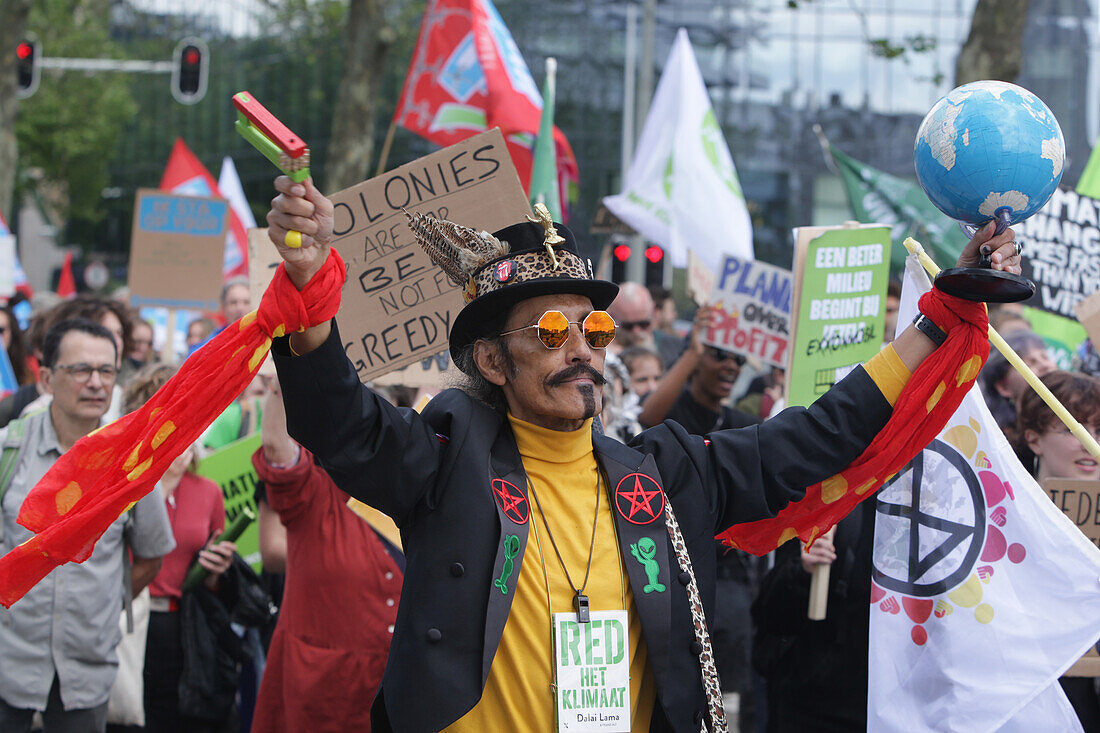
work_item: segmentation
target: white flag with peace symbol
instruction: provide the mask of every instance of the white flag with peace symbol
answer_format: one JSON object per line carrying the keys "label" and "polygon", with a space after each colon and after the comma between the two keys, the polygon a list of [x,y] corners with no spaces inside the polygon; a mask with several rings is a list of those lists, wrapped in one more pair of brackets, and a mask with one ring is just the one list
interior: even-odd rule
{"label": "white flag with peace symbol", "polygon": [[[1100,552],[1052,502],[1018,460],[975,386],[941,434],[877,495],[868,664],[868,731],[1073,731],[1082,729],[1056,679],[1100,638]],[[898,323],[915,316],[917,297],[930,286],[916,259],[909,257]]]}

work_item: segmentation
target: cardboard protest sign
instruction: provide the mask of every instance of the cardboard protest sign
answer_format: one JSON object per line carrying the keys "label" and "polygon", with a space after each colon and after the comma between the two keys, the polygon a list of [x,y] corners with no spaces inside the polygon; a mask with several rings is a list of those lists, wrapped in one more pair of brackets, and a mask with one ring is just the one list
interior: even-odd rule
{"label": "cardboard protest sign", "polygon": [[449,352],[444,350],[400,369],[389,372],[372,380],[372,385],[383,386],[399,385],[413,388],[445,388],[453,376],[460,373],[451,363]]}
{"label": "cardboard protest sign", "polygon": [[1026,304],[1073,319],[1077,302],[1100,289],[1100,200],[1081,195],[1070,189],[1059,188],[1041,210],[1015,227],[1018,241],[1024,244],[1022,263],[1023,275],[1035,282],[1038,291]]}
{"label": "cardboard protest sign", "polygon": [[[1044,482],[1043,488],[1057,507],[1071,519],[1091,542],[1100,547],[1100,481],[1095,481],[1064,479],[1049,479]],[[1100,676],[1100,658],[1094,646],[1066,672],[1066,676],[1082,676],[1089,677]]]}
{"label": "cardboard protest sign", "polygon": [[[267,236],[267,228],[251,228],[247,230],[248,248],[249,284],[252,307],[257,309],[264,292],[270,283],[278,266],[283,261],[277,249]],[[259,374],[273,377],[276,373],[273,360],[269,355],[261,364]]]}
{"label": "cardboard protest sign", "polygon": [[689,249],[687,259],[687,291],[690,298],[699,306],[710,304],[716,280],[715,273],[694,251]]}
{"label": "cardboard protest sign", "polygon": [[[258,478],[250,458],[261,445],[261,435],[257,433],[227,445],[199,461],[196,473],[216,482],[223,491],[227,527],[246,506],[256,511],[255,490]],[[257,522],[252,522],[237,541],[238,552],[257,572],[262,569],[259,547]]]}
{"label": "cardboard protest sign", "polygon": [[344,288],[339,321],[346,352],[362,381],[371,380],[392,370],[415,363],[447,348],[450,325],[463,304],[461,292],[420,248],[406,222],[404,210],[426,213],[489,232],[523,220],[531,210],[500,131],[494,128],[334,195],[334,245],[348,264],[348,278]]}
{"label": "cardboard protest sign", "polygon": [[801,228],[796,230],[794,310],[795,319],[788,372],[788,405],[807,406],[855,367],[870,358],[882,348],[885,317],[885,296],[889,272],[890,229],[880,225],[857,225],[853,226]]}
{"label": "cardboard protest sign", "polygon": [[1072,520],[1091,542],[1100,548],[1100,481],[1061,479],[1049,479],[1044,482],[1044,489],[1056,506]]}
{"label": "cardboard protest sign", "polygon": [[229,211],[228,203],[224,199],[176,195],[149,189],[139,189],[136,197],[129,266],[129,284],[132,306],[157,306],[203,310],[217,310],[222,282],[222,270]]}
{"label": "cardboard protest sign", "polygon": [[258,308],[261,297],[274,276],[275,271],[282,260],[277,249],[268,237],[267,228],[249,228],[247,232],[249,264],[249,283],[252,308]]}
{"label": "cardboard protest sign", "polygon": [[717,306],[720,313],[718,324],[706,330],[702,339],[705,343],[746,356],[751,356],[773,366],[786,367],[789,347],[792,282],[792,272],[763,262],[727,256],[724,260],[716,288],[711,295],[710,302]]}

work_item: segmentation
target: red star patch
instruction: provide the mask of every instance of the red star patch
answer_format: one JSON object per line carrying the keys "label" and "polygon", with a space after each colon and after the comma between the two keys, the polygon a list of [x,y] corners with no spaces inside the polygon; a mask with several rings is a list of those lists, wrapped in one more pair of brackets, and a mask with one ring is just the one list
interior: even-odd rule
{"label": "red star patch", "polygon": [[526,498],[522,491],[512,483],[499,479],[494,479],[491,483],[491,487],[494,498],[503,513],[512,521],[517,524],[525,524],[529,517],[529,506]]}
{"label": "red star patch", "polygon": [[644,474],[635,473],[628,475],[621,480],[615,490],[615,499],[616,507],[622,517],[632,523],[642,525],[653,523],[662,513],[664,508],[664,496],[661,488],[654,479]]}

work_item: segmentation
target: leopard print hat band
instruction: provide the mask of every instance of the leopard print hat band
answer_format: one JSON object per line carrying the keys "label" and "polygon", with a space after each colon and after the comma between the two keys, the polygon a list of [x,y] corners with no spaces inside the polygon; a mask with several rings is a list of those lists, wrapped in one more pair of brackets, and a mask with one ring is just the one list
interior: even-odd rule
{"label": "leopard print hat band", "polygon": [[546,249],[537,248],[514,254],[510,254],[487,264],[476,271],[465,286],[463,295],[467,303],[492,292],[535,280],[558,278],[577,280],[592,280],[591,264],[574,252],[563,248],[554,248],[557,267]]}

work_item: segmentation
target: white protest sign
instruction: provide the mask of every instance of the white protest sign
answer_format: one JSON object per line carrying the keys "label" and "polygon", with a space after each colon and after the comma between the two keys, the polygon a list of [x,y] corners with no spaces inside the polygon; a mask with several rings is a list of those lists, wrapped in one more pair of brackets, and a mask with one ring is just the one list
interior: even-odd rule
{"label": "white protest sign", "polygon": [[11,297],[15,292],[15,254],[16,240],[14,236],[9,234],[0,234],[0,297]]}
{"label": "white protest sign", "polygon": [[554,642],[556,699],[558,730],[575,732],[626,733],[630,732],[630,657],[628,646],[628,621],[626,611],[591,611],[589,623],[579,623],[575,613],[554,613]]}
{"label": "white protest sign", "polygon": [[715,272],[693,250],[689,250],[687,258],[687,291],[690,298],[698,305],[702,306],[709,303],[716,279]]}
{"label": "white protest sign", "polygon": [[785,367],[789,345],[792,286],[792,272],[763,262],[728,256],[724,260],[717,286],[709,299],[718,309],[718,323],[705,331],[702,340],[706,343],[724,350],[757,358],[772,366]]}

